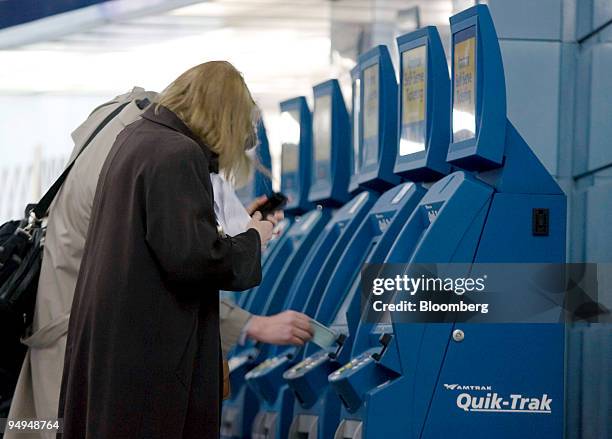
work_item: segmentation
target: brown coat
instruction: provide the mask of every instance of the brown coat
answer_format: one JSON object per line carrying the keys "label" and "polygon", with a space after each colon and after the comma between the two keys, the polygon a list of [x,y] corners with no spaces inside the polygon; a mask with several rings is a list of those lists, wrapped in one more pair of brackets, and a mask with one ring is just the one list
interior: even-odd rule
{"label": "brown coat", "polygon": [[260,239],[253,229],[234,237],[222,237],[217,234],[209,172],[216,170],[216,158],[171,111],[161,107],[158,115],[150,107],[141,119],[127,127],[118,137],[102,169],[94,202],[90,227],[76,289],[70,320],[58,417],[64,417],[64,439],[114,438],[218,438],[221,377],[220,362],[218,289],[243,290],[258,285],[261,276]]}

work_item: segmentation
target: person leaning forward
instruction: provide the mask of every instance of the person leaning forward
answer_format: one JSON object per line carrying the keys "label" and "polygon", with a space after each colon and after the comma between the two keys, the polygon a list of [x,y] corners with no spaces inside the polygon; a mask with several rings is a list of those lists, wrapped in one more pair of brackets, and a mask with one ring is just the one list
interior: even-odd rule
{"label": "person leaning forward", "polygon": [[272,235],[272,224],[255,215],[245,232],[233,237],[218,234],[214,213],[210,173],[221,169],[237,176],[247,163],[245,151],[254,141],[254,103],[240,74],[228,62],[211,62],[189,69],[162,93],[157,104],[147,109],[142,118],[121,131],[102,168],[93,206],[91,222],[71,311],[58,416],[64,419],[64,438],[218,438],[221,391],[221,355],[219,337],[219,289],[240,291],[258,285],[261,275],[261,247]]}

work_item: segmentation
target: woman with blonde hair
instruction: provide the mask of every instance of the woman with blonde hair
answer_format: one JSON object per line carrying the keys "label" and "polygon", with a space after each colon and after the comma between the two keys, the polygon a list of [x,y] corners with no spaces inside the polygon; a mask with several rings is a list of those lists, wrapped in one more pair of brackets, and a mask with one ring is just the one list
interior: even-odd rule
{"label": "woman with blonde hair", "polygon": [[246,175],[249,163],[246,151],[256,143],[254,124],[259,113],[241,75],[230,63],[217,61],[199,65],[182,74],[158,97],[158,102],[119,134],[102,168],[94,200],[89,230],[71,312],[58,416],[64,419],[63,438],[218,438],[222,377],[219,338],[219,290],[245,290],[258,284],[261,276],[261,248],[271,237],[273,225],[255,212],[244,233],[229,238],[216,223],[210,173],[222,172],[230,179],[238,180]]}

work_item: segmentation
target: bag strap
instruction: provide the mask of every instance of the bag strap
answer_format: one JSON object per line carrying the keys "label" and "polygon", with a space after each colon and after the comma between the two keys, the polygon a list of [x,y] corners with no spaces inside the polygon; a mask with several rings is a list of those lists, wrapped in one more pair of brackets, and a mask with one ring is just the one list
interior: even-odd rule
{"label": "bag strap", "polygon": [[96,128],[89,137],[75,157],[47,191],[34,208],[30,210],[29,216],[35,215],[33,219],[35,221],[42,219],[46,215],[53,200],[61,188],[72,168],[75,162],[88,145],[107,124],[122,111],[124,107],[128,105],[131,102],[129,101],[122,104],[117,107],[103,119],[103,120]]}

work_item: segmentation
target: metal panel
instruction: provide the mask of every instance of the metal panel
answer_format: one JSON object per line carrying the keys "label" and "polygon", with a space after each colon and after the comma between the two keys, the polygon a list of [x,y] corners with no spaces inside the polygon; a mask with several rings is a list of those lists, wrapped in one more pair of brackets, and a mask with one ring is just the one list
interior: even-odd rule
{"label": "metal panel", "polygon": [[552,42],[520,41],[500,40],[506,78],[507,112],[509,118],[551,174],[557,176],[557,169],[559,118],[559,104],[561,43]]}
{"label": "metal panel", "polygon": [[576,33],[576,39],[582,39],[612,20],[612,3],[608,0],[577,0],[576,3],[577,12]]}
{"label": "metal panel", "polygon": [[594,262],[608,262],[612,261],[612,235],[609,229],[609,219],[612,215],[612,199],[610,195],[612,192],[612,178],[610,178],[608,184],[595,185],[587,190],[586,201],[586,224],[585,251],[584,260]]}
{"label": "metal panel", "polygon": [[589,145],[588,170],[593,170],[608,165],[612,164],[612,148],[610,144],[610,139],[612,139],[612,125],[610,122],[610,114],[612,114],[612,76],[610,73],[612,70],[612,44],[599,44],[593,48],[593,55],[591,81],[590,104]]}
{"label": "metal panel", "polygon": [[561,40],[562,24],[562,0],[515,0],[511,1],[505,0],[489,0],[488,2],[495,24],[499,38]]}

